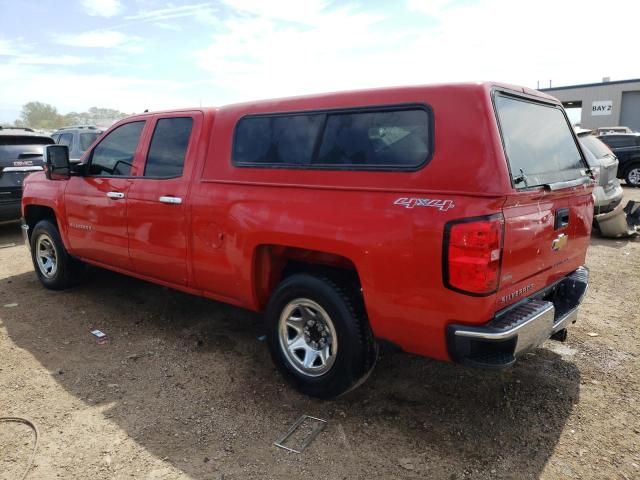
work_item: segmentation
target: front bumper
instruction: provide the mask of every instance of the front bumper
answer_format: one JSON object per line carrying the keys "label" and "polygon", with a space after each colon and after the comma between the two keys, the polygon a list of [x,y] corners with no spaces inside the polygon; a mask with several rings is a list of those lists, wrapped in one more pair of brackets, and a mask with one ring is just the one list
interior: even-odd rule
{"label": "front bumper", "polygon": [[449,354],[454,361],[472,366],[491,368],[507,367],[513,364],[518,356],[527,351],[537,347],[554,334],[563,330],[570,324],[577,320],[577,311],[585,296],[588,288],[588,269],[581,267],[551,286],[496,314],[493,320],[483,326],[450,325],[447,330]]}
{"label": "front bumper", "polygon": [[16,201],[4,201],[0,202],[0,221],[18,220],[21,215],[21,200],[19,199]]}

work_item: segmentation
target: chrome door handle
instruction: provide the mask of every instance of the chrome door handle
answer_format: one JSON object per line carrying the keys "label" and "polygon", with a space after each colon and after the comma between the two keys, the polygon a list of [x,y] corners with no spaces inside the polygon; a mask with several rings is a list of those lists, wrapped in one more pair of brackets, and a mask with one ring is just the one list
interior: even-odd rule
{"label": "chrome door handle", "polygon": [[178,205],[182,203],[182,198],[171,196],[162,196],[160,197],[159,198],[159,202],[169,204],[173,204]]}
{"label": "chrome door handle", "polygon": [[109,198],[114,199],[121,199],[125,197],[124,193],[120,192],[107,192],[106,196]]}

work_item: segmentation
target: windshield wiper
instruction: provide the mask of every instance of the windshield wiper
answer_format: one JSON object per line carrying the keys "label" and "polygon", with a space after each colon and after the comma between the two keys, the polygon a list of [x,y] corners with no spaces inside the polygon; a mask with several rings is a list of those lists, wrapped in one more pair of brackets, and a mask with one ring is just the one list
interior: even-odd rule
{"label": "windshield wiper", "polygon": [[520,175],[517,176],[513,178],[513,181],[515,185],[517,185],[523,182],[524,182],[524,185],[527,186],[527,177],[524,172],[523,169],[520,169]]}
{"label": "windshield wiper", "polygon": [[568,188],[574,187],[590,183],[592,182],[592,178],[589,176],[584,176],[577,179],[572,180],[555,182],[551,183],[546,183],[542,185],[545,189],[552,191]]}

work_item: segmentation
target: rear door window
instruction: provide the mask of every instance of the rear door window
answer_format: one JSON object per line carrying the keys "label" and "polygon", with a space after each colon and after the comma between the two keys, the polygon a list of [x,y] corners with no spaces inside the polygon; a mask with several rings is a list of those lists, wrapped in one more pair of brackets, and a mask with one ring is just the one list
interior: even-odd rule
{"label": "rear door window", "polygon": [[56,142],[62,145],[71,146],[71,145],[73,141],[73,134],[71,133],[65,133],[60,135]]}
{"label": "rear door window", "polygon": [[586,175],[584,170],[586,166],[569,124],[562,109],[557,106],[534,102],[523,99],[497,94],[494,100],[505,150],[515,188],[534,187],[558,182],[574,180]]}
{"label": "rear door window", "polygon": [[144,174],[145,177],[160,177],[165,178],[178,177],[182,175],[185,158],[193,123],[192,117],[180,117],[178,118],[167,118],[159,119],[155,127],[148,154]]}
{"label": "rear door window", "polygon": [[602,137],[601,136],[601,140],[608,145],[613,148],[621,148],[635,146],[635,136],[606,135]]}
{"label": "rear door window", "polygon": [[97,139],[101,132],[88,132],[86,133],[80,133],[79,138],[80,150],[83,152],[87,150],[93,143]]}

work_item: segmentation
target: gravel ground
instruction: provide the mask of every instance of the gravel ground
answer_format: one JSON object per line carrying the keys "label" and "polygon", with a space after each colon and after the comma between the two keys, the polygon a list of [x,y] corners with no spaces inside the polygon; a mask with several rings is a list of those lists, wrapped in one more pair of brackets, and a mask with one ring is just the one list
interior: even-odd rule
{"label": "gravel ground", "polygon": [[[335,401],[318,401],[301,396],[285,385],[270,362],[259,317],[251,313],[96,269],[84,284],[66,292],[50,292],[39,286],[16,224],[0,226],[0,247],[14,241],[17,246],[0,248],[0,416],[21,416],[34,420],[40,430],[40,445],[30,479],[286,479],[309,478],[344,479],[398,479],[559,478],[640,479],[639,333],[640,240],[609,240],[593,237],[587,263],[592,273],[590,291],[566,344],[549,341],[505,372],[479,371],[402,354],[385,355],[365,386]],[[0,423],[0,479],[18,479],[33,448],[33,435],[25,425]],[[273,447],[273,442],[303,413],[328,420],[327,427],[301,456]],[[89,332],[96,327],[108,334],[107,342],[101,345]],[[640,190],[625,189],[626,197],[640,200]]]}

